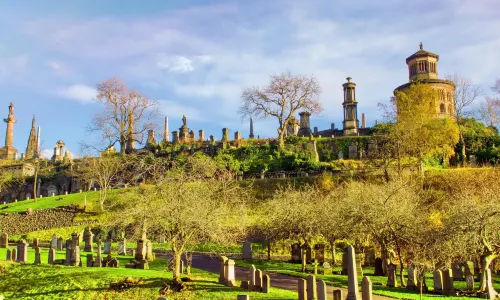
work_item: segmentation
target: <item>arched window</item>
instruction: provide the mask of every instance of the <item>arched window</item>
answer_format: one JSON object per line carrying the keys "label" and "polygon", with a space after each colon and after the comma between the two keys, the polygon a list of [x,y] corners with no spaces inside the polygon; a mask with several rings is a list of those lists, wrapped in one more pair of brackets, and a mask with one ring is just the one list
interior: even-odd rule
{"label": "arched window", "polygon": [[446,111],[445,106],[444,104],[440,104],[440,113],[444,114],[446,112],[445,109]]}

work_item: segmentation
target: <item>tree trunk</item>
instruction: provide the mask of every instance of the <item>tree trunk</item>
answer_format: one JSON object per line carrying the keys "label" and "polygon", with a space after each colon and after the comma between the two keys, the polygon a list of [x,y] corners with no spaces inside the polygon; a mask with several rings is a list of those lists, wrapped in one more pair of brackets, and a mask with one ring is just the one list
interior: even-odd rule
{"label": "tree trunk", "polygon": [[460,131],[459,133],[460,140],[461,146],[462,163],[462,167],[466,167],[467,161],[466,153],[466,149],[465,140],[463,135]]}
{"label": "tree trunk", "polygon": [[486,274],[485,270],[490,267],[491,262],[499,255],[497,255],[490,251],[487,251],[485,255],[482,257],[481,264],[482,269],[480,287],[479,286],[479,291],[486,291],[487,286],[486,281]]}
{"label": "tree trunk", "polygon": [[335,266],[336,264],[335,255],[336,257],[336,240],[332,240],[334,241],[330,241],[331,250],[332,258],[332,265]]}
{"label": "tree trunk", "polygon": [[306,273],[306,264],[307,266],[306,257],[306,251],[308,250],[302,249],[301,258],[302,258],[301,261],[301,271],[304,273]]}
{"label": "tree trunk", "polygon": [[180,271],[181,259],[181,251],[178,251],[172,247],[172,253],[174,262],[173,275],[173,279],[174,283],[178,284],[182,284]]}
{"label": "tree trunk", "polygon": [[389,255],[389,252],[385,244],[382,244],[381,247],[382,268],[384,274],[387,274],[387,267],[391,262]]}
{"label": "tree trunk", "polygon": [[267,259],[270,260],[271,260],[271,242],[272,241],[268,240],[267,247]]}

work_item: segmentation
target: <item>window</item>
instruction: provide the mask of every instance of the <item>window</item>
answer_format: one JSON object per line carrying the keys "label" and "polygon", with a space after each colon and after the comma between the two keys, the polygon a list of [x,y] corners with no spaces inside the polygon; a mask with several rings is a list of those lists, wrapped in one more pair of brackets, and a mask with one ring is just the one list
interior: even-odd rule
{"label": "window", "polygon": [[444,114],[446,112],[445,109],[446,111],[445,106],[444,104],[440,104],[440,113]]}

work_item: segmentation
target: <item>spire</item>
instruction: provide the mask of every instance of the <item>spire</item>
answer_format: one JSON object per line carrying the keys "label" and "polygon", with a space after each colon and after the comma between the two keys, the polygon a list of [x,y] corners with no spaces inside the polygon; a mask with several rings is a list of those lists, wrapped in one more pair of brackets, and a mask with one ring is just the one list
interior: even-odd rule
{"label": "spire", "polygon": [[250,118],[250,133],[249,138],[252,139],[254,138],[253,124],[253,120],[254,119]]}
{"label": "spire", "polygon": [[25,159],[29,159],[33,158],[37,156],[38,149],[38,145],[36,129],[36,121],[35,116],[34,114],[32,121],[32,127],[30,133],[26,150],[25,155]]}
{"label": "spire", "polygon": [[41,148],[40,142],[41,144],[40,138],[41,134],[41,130],[40,126],[38,126],[37,135],[37,151],[36,156],[39,157],[40,157],[41,151],[40,146]]}

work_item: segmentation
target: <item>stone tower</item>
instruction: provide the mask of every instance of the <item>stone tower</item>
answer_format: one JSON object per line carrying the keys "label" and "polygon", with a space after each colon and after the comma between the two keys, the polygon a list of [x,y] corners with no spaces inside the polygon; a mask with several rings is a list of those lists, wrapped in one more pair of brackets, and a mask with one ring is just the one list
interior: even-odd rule
{"label": "stone tower", "polygon": [[25,155],[25,159],[29,159],[34,158],[38,156],[38,142],[36,130],[36,121],[35,116],[33,116],[32,123],[32,125],[30,133],[26,150]]}
{"label": "stone tower", "polygon": [[357,103],[356,99],[355,90],[356,84],[351,81],[352,77],[347,77],[347,83],[343,83],[344,97],[344,102],[342,103],[344,110],[343,133],[344,136],[357,135],[359,126],[359,122],[357,116]]}
{"label": "stone tower", "polygon": [[253,124],[253,120],[254,119],[250,118],[250,131],[249,138],[252,139],[254,138]]}
{"label": "stone tower", "polygon": [[9,108],[9,112],[8,117],[3,119],[7,124],[6,134],[5,141],[5,146],[0,149],[0,159],[17,159],[18,154],[18,150],[13,146],[14,134],[14,124],[18,122],[14,117],[14,105],[10,102]]}
{"label": "stone tower", "polygon": [[56,144],[54,148],[54,153],[52,157],[52,160],[53,162],[62,161],[64,160],[65,150],[65,145],[63,141],[61,140],[59,140]]}
{"label": "stone tower", "polygon": [[455,118],[455,105],[454,100],[455,84],[451,81],[440,79],[438,77],[438,66],[439,56],[423,49],[423,44],[420,42],[419,50],[407,58],[406,59],[406,63],[408,67],[409,77],[409,82],[398,87],[394,92],[399,91],[406,91],[414,82],[424,83],[429,85],[438,92],[438,99],[436,102],[436,114],[441,117],[449,116],[450,117]]}
{"label": "stone tower", "polygon": [[300,126],[299,130],[297,134],[299,136],[310,136],[311,133],[312,135],[312,132],[310,128],[310,120],[309,122],[310,113],[308,112],[301,112],[300,114],[299,112],[300,120]]}

